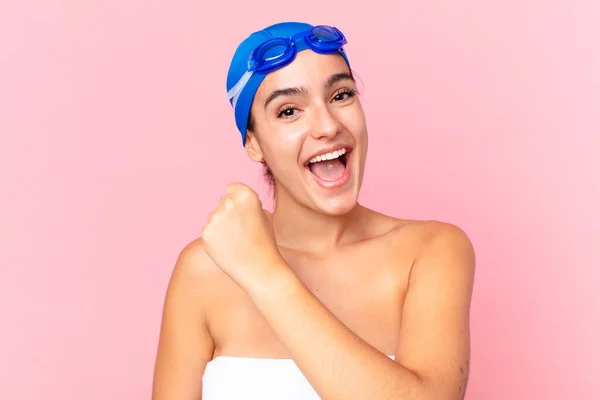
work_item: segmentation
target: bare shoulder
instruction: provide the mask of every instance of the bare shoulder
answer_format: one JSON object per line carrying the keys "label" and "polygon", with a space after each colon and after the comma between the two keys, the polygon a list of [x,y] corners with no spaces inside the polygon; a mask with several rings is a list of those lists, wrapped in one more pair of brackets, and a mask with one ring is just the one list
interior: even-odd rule
{"label": "bare shoulder", "polygon": [[205,250],[203,240],[199,238],[190,242],[182,248],[173,268],[166,294],[165,305],[165,313],[180,313],[186,309],[188,322],[203,322],[206,318],[206,313],[211,307],[215,293],[218,289],[218,282],[223,279],[223,273],[214,263]]}
{"label": "bare shoulder", "polygon": [[468,272],[475,267],[475,250],[467,233],[457,225],[445,222],[433,220],[419,220],[401,219],[371,211],[370,218],[373,224],[377,226],[385,236],[389,238],[401,257],[405,258],[408,252],[414,257],[415,264],[432,263],[443,265],[450,269],[452,265],[459,265]]}
{"label": "bare shoulder", "polygon": [[395,232],[398,237],[409,237],[414,247],[414,259],[412,275],[413,280],[425,277],[432,279],[436,277],[442,277],[451,281],[456,279],[468,283],[473,281],[475,268],[475,250],[471,240],[466,232],[458,226],[450,223],[433,220],[429,221],[409,221],[399,225]]}
{"label": "bare shoulder", "polygon": [[421,251],[426,253],[431,252],[459,251],[460,252],[473,253],[474,249],[470,239],[465,231],[457,225],[439,221],[412,221],[410,227],[413,231],[421,245]]}
{"label": "bare shoulder", "polygon": [[429,221],[423,224],[421,240],[420,258],[429,257],[427,258],[438,257],[452,259],[460,259],[464,261],[462,265],[474,267],[475,253],[473,245],[467,233],[461,228],[456,225],[437,221]]}
{"label": "bare shoulder", "polygon": [[201,238],[197,238],[184,246],[179,255],[173,271],[173,276],[184,276],[185,278],[193,280],[207,278],[216,273],[218,269],[212,260],[208,255],[205,249],[204,243]]}
{"label": "bare shoulder", "polygon": [[174,266],[168,291],[167,296],[179,294],[192,299],[201,300],[206,307],[217,288],[218,283],[225,280],[226,276],[215,264],[206,252],[203,240],[198,238],[184,246],[180,253]]}
{"label": "bare shoulder", "polygon": [[[186,245],[181,251],[173,269],[172,275],[167,292],[167,299],[176,297],[177,303],[193,310],[194,320],[209,325],[223,308],[224,304],[229,304],[243,292],[237,284],[224,272],[218,267],[207,253],[204,242],[201,238],[197,238]],[[211,330],[211,336],[215,332]]]}
{"label": "bare shoulder", "polygon": [[225,273],[217,267],[206,251],[203,240],[199,238],[190,242],[182,248],[173,269],[165,296],[164,315],[167,319],[174,315],[180,315],[177,323],[185,325],[196,324],[207,327],[208,322],[211,312],[217,305],[218,298],[232,286],[231,281]]}

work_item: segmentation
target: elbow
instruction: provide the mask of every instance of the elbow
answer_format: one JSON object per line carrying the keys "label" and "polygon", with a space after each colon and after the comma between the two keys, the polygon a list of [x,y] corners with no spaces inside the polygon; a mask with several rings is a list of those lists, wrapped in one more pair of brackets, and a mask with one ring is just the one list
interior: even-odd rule
{"label": "elbow", "polygon": [[[410,396],[400,395],[395,397],[396,400],[464,400],[466,388],[461,385],[455,385],[454,387],[446,382],[441,383],[441,382],[433,380],[421,375],[414,373],[414,383]],[[406,391],[400,390],[395,393],[406,393]]]}
{"label": "elbow", "polygon": [[423,391],[418,399],[421,400],[464,400],[465,393],[459,388],[454,388],[454,390],[448,389],[447,387],[443,388],[428,388]]}

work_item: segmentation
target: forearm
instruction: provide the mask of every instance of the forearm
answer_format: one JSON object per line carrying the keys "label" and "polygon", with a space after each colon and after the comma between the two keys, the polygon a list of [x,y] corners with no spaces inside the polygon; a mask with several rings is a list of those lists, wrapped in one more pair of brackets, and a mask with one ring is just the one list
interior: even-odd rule
{"label": "forearm", "polygon": [[[406,400],[419,399],[431,399],[421,378],[368,344],[352,332],[338,319],[306,288],[291,271],[282,273],[275,278],[255,289],[248,291],[254,302],[264,316],[275,333],[315,389],[323,399],[371,399],[378,398]],[[287,271],[287,267],[280,270]]]}

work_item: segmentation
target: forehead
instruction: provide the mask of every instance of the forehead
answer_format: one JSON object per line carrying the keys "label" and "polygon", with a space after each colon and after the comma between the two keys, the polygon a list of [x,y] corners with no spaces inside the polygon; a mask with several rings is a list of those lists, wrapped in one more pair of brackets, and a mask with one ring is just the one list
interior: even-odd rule
{"label": "forehead", "polygon": [[331,75],[339,73],[350,73],[349,68],[342,56],[338,54],[319,54],[309,50],[298,52],[293,62],[286,66],[267,75],[260,86],[256,94],[257,97],[261,97],[274,90],[291,87],[305,87],[308,89],[322,87]]}

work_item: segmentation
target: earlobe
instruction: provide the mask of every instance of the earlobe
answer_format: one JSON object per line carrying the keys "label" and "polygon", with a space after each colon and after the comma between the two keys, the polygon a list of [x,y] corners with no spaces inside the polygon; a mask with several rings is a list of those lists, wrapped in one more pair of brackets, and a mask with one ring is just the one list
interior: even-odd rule
{"label": "earlobe", "polygon": [[260,146],[255,136],[248,131],[246,138],[245,147],[248,154],[251,160],[255,162],[261,162],[264,158],[261,151]]}

